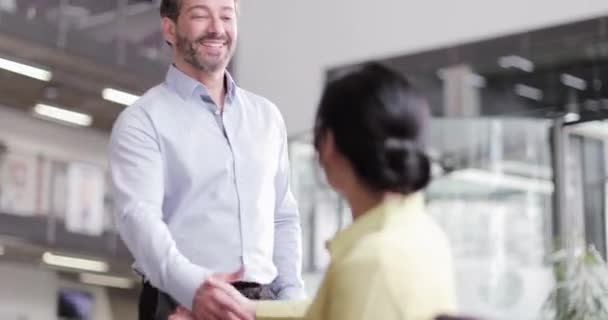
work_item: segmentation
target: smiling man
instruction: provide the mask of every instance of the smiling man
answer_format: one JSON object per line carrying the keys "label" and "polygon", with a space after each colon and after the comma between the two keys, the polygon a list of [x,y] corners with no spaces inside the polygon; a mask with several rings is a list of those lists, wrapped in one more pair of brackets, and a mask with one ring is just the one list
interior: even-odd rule
{"label": "smiling man", "polygon": [[122,238],[135,258],[135,268],[145,278],[140,303],[140,319],[166,319],[177,304],[189,308],[198,319],[217,319],[228,315],[235,319],[248,319],[247,315],[239,313],[236,302],[208,283],[229,283],[246,296],[253,299],[294,299],[303,296],[301,274],[301,238],[298,211],[290,189],[286,131],[283,120],[277,108],[270,101],[238,87],[226,69],[236,47],[237,35],[238,0],[163,0],[161,4],[162,30],[165,39],[173,51],[173,62],[163,83],[151,89],[136,102],[122,112],[113,129],[110,147],[110,161],[117,222]]}

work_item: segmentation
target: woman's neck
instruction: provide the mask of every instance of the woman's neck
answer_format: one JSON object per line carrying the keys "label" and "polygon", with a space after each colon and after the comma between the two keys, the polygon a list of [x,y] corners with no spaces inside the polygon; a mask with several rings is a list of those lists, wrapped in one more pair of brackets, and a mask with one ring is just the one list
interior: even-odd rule
{"label": "woman's neck", "polygon": [[361,187],[354,187],[349,193],[344,195],[351,209],[353,220],[356,220],[367,212],[376,207],[389,198],[394,197],[398,194],[390,192],[372,192]]}

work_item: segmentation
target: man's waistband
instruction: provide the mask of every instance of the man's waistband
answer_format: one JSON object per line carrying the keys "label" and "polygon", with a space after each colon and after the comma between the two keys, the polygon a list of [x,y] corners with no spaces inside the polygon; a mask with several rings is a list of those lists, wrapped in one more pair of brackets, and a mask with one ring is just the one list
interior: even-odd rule
{"label": "man's waistband", "polygon": [[[253,300],[276,300],[277,298],[276,293],[272,289],[270,285],[261,284],[254,282],[249,282],[239,281],[237,282],[231,283],[234,288],[246,297]],[[157,290],[148,281],[144,279],[144,285],[147,285],[149,289]],[[158,290],[160,294],[165,294],[159,290]]]}

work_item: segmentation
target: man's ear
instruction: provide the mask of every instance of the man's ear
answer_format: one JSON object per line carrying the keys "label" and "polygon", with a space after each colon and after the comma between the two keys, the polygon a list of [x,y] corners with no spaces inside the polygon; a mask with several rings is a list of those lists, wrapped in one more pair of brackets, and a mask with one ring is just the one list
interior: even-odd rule
{"label": "man's ear", "polygon": [[163,17],[161,21],[161,27],[163,35],[163,36],[166,42],[173,47],[177,41],[176,31],[177,25],[176,27],[176,22],[171,19],[167,17]]}

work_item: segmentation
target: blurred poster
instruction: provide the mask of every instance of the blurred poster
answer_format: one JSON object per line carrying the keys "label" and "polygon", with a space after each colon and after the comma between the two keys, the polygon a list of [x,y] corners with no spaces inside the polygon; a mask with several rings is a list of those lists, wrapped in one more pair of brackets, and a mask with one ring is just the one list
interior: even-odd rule
{"label": "blurred poster", "polygon": [[73,163],[68,166],[67,175],[67,181],[68,191],[66,217],[66,229],[71,232],[97,236],[102,234],[104,230],[104,193],[105,189],[104,172],[99,168],[95,166],[78,163]]}
{"label": "blurred poster", "polygon": [[3,157],[0,178],[0,184],[2,188],[0,194],[0,208],[4,213],[25,216],[31,216],[36,213],[37,181],[37,157],[18,154],[10,153]]}

